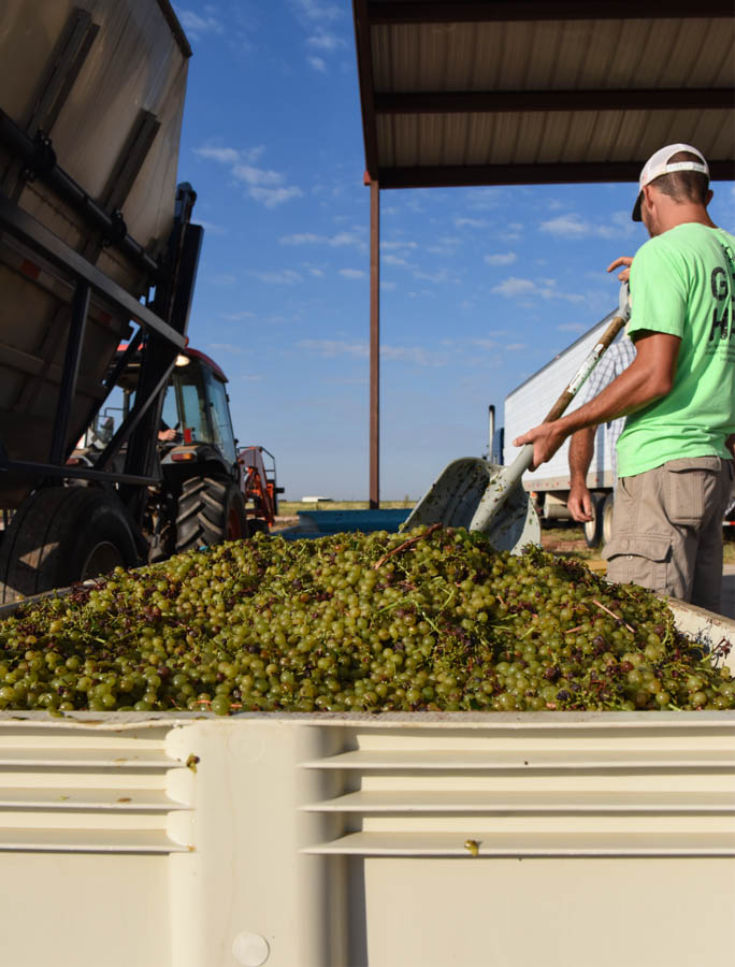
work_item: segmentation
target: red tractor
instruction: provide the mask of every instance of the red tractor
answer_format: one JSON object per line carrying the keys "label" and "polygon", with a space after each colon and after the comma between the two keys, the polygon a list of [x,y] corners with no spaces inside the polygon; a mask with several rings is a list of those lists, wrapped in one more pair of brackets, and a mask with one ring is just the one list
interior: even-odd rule
{"label": "red tractor", "polygon": [[[148,487],[147,506],[142,528],[149,544],[148,560],[156,560],[194,548],[247,537],[270,529],[277,513],[277,497],[284,489],[277,486],[274,457],[261,446],[249,446],[239,451],[232,427],[226,376],[218,364],[204,353],[188,347],[179,352],[163,398],[160,423],[157,431],[161,481]],[[138,353],[129,358],[117,379],[120,406],[108,405],[70,458],[69,464],[92,466],[115,432],[115,411],[119,411],[124,423],[132,410],[140,375],[141,358]],[[116,363],[127,354],[127,345],[119,347]],[[124,448],[118,460],[124,465]],[[263,455],[270,459],[267,468]]]}

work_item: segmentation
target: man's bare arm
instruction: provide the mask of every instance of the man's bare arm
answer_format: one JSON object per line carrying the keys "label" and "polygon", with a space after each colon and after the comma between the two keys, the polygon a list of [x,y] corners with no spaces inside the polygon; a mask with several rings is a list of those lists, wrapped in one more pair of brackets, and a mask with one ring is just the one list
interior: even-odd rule
{"label": "man's bare arm", "polygon": [[578,430],[625,416],[668,394],[672,388],[680,342],[679,337],[659,332],[644,332],[636,340],[636,356],[633,362],[595,398],[571,413],[555,421],[539,425],[513,441],[514,447],[533,443],[534,449],[532,469],[549,460],[567,437]]}
{"label": "man's bare arm", "polygon": [[567,505],[574,520],[581,522],[586,522],[592,520],[592,508],[589,490],[586,481],[587,475],[593,455],[596,427],[586,427],[572,434],[569,451],[570,489]]}

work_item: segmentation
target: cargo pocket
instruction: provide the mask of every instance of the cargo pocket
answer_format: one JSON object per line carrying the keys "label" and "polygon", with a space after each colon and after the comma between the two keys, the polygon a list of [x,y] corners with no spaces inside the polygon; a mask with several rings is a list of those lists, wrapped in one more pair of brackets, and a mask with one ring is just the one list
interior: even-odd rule
{"label": "cargo pocket", "polygon": [[705,513],[707,496],[716,486],[720,464],[718,458],[702,458],[698,466],[691,466],[692,461],[671,461],[666,467],[666,472],[663,483],[663,496],[665,512],[672,524],[685,527],[693,527],[699,525]]}
{"label": "cargo pocket", "polygon": [[616,583],[633,583],[653,591],[667,591],[667,568],[671,557],[671,542],[669,537],[654,534],[642,535],[623,534],[610,541],[605,547],[602,556],[608,561],[607,578]]}

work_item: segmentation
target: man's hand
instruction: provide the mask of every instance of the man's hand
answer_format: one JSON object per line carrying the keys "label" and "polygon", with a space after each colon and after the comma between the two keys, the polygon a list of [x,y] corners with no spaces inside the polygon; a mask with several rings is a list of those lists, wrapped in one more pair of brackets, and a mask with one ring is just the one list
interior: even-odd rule
{"label": "man's hand", "polygon": [[632,257],[619,257],[607,267],[606,271],[611,272],[622,265],[626,267],[618,274],[618,279],[622,282],[629,282],[630,269],[633,259]]}
{"label": "man's hand", "polygon": [[568,434],[559,429],[558,421],[543,423],[527,432],[513,441],[514,447],[520,447],[527,444],[532,444],[534,449],[532,465],[529,469],[534,470],[543,463],[550,459],[563,443]]}
{"label": "man's hand", "polygon": [[582,523],[592,521],[593,517],[591,495],[585,483],[572,483],[570,487],[569,496],[567,502],[567,506],[574,520]]}

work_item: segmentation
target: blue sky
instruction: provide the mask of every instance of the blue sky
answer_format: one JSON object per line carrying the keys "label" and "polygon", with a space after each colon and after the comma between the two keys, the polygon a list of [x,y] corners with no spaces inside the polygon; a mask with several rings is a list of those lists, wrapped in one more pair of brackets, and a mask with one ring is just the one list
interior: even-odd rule
{"label": "blue sky", "polygon": [[[189,332],[191,345],[211,354],[227,373],[236,435],[243,444],[261,444],[274,454],[286,499],[318,494],[338,499],[368,499],[369,190],[363,185],[364,159],[351,4],[346,0],[217,0],[176,0],[174,6],[193,48],[179,160],[179,179],[191,181],[198,195],[194,219],[205,226],[205,239]],[[604,269],[617,255],[633,253],[646,239],[645,229],[630,220],[634,184],[385,191],[381,194],[381,500],[419,498],[449,461],[487,450],[487,405],[501,406],[506,394],[616,306],[618,283]],[[735,228],[735,191],[731,182],[716,184],[711,213],[717,224]],[[688,141],[687,132],[672,132],[671,141]]]}

